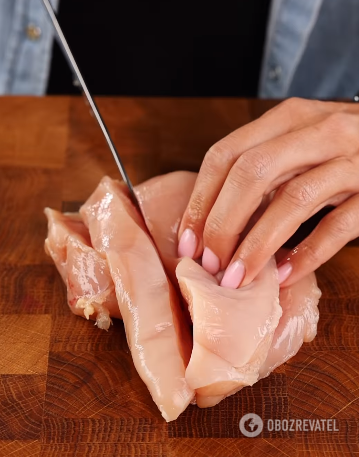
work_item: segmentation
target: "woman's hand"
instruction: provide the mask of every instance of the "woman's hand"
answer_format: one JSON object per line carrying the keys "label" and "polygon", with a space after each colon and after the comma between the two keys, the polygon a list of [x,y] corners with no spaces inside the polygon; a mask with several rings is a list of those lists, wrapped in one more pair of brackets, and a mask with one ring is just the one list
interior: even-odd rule
{"label": "woman's hand", "polygon": [[[223,269],[227,268],[221,284],[233,288],[248,284],[263,267],[270,257],[289,239],[302,223],[325,206],[332,205],[337,207],[325,217],[308,237],[282,261],[278,269],[280,280],[285,286],[292,284],[324,263],[349,241],[359,236],[359,106],[353,103],[322,102],[299,99],[289,99],[266,113],[259,119],[233,132],[213,146],[206,154],[189,203],[183,217],[179,232],[179,255],[197,258],[203,254],[202,263],[205,269],[214,274]],[[265,197],[273,192],[274,196],[264,213],[243,240],[241,235],[250,218]]]}

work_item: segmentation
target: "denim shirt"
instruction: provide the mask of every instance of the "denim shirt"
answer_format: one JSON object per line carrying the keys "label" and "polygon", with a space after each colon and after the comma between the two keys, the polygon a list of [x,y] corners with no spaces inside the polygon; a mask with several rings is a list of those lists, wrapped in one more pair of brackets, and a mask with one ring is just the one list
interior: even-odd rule
{"label": "denim shirt", "polygon": [[293,96],[322,99],[329,98],[352,98],[359,89],[359,0],[272,0],[259,88],[259,96],[263,98],[283,98]]}
{"label": "denim shirt", "polygon": [[[272,0],[258,94],[261,98],[284,98],[290,96],[298,96],[310,98],[326,98],[351,97],[359,90],[359,0]],[[28,94],[43,95],[46,91],[54,32],[41,0],[0,0],[0,94]],[[52,0],[53,6],[57,7],[59,0]]]}
{"label": "denim shirt", "polygon": [[[24,94],[41,95],[46,92],[54,33],[53,27],[49,20],[44,6],[41,0],[0,0],[0,94]],[[53,7],[57,8],[58,0],[52,0]]]}

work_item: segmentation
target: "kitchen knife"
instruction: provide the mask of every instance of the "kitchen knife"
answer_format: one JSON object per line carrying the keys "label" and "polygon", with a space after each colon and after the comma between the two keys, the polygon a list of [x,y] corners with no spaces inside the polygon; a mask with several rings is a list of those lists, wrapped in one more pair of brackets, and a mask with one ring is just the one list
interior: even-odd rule
{"label": "kitchen knife", "polygon": [[122,162],[119,154],[112,140],[98,108],[89,91],[83,77],[75,60],[58,21],[55,13],[49,0],[43,0],[44,6],[45,6],[57,34],[57,36],[66,58],[73,70],[84,94],[102,131],[108,145],[122,176],[123,180],[127,185],[131,199],[142,215],[140,206],[129,177]]}

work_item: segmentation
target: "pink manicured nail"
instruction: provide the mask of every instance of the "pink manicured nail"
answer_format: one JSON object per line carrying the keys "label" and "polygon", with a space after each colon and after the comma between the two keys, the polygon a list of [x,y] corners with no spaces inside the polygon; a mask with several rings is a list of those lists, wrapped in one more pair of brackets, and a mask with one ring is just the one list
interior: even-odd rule
{"label": "pink manicured nail", "polygon": [[198,244],[197,238],[194,232],[190,229],[186,229],[183,233],[180,239],[178,247],[178,253],[179,257],[188,257],[193,258],[194,255],[197,248],[197,242]]}
{"label": "pink manicured nail", "polygon": [[207,247],[205,247],[202,258],[202,266],[205,270],[214,275],[219,271],[220,265],[220,261],[216,254],[214,254],[212,250],[211,250]]}
{"label": "pink manicured nail", "polygon": [[244,263],[240,260],[236,260],[238,261],[233,262],[227,269],[221,282],[221,286],[230,288],[235,289],[239,286],[243,279],[245,274],[245,268]]}
{"label": "pink manicured nail", "polygon": [[293,269],[292,264],[288,262],[286,262],[278,268],[278,276],[279,284],[283,283],[290,275]]}

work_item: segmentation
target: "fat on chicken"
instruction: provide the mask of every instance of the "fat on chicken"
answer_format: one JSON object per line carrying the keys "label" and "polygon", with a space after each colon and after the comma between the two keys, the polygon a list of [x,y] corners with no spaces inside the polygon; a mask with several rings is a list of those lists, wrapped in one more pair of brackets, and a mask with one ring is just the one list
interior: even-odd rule
{"label": "fat on chicken", "polygon": [[194,391],[189,386],[185,378],[185,371],[192,345],[191,333],[178,303],[178,297],[166,274],[155,246],[140,215],[128,197],[125,187],[118,182],[106,177],[101,180],[97,188],[80,210],[80,214],[89,230],[92,245],[108,264],[115,287],[117,299],[125,327],[127,339],[135,366],[140,376],[147,386],[155,402],[166,421],[174,420],[183,412],[194,397]]}

